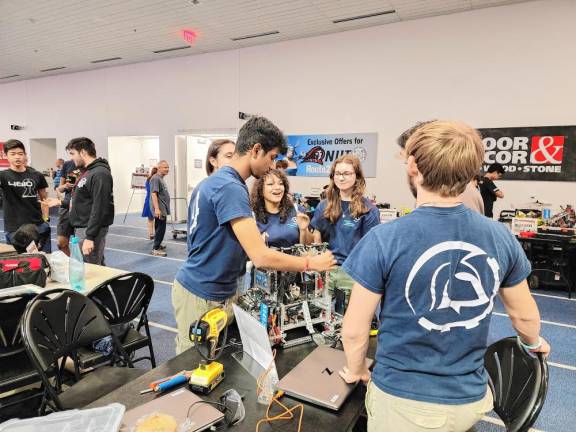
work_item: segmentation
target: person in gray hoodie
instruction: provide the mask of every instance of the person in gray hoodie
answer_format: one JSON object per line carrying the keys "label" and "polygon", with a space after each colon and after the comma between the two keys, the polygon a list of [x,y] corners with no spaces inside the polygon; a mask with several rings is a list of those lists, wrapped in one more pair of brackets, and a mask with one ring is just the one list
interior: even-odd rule
{"label": "person in gray hoodie", "polygon": [[89,138],[82,137],[72,139],[65,148],[78,168],[85,168],[76,185],[71,196],[69,216],[71,226],[75,229],[75,234],[79,239],[85,262],[104,266],[104,255],[106,236],[108,232],[108,227],[113,224],[114,216],[113,181],[109,164],[105,159],[97,157],[94,143]]}

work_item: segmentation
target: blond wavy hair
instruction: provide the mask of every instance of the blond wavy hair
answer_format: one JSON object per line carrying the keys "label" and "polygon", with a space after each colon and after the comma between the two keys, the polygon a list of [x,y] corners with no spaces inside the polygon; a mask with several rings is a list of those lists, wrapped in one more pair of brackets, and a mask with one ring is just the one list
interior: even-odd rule
{"label": "blond wavy hair", "polygon": [[423,177],[422,187],[443,197],[454,197],[463,193],[467,185],[480,170],[484,155],[484,149],[480,134],[473,128],[463,123],[448,121],[435,121],[421,125],[408,138],[404,151],[406,158],[413,156],[419,170]]}

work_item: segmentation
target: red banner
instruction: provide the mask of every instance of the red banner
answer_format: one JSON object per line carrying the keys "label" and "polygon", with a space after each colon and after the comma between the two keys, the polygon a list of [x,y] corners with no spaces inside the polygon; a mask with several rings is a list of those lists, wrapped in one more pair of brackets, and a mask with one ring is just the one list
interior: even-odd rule
{"label": "red banner", "polygon": [[8,162],[6,154],[4,152],[4,143],[2,142],[0,142],[0,168],[5,168],[9,167],[9,162]]}

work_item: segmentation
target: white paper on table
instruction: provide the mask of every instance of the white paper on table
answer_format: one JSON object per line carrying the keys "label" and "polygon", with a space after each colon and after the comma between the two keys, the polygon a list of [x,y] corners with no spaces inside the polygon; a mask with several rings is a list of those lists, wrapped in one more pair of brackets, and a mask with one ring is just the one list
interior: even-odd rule
{"label": "white paper on table", "polygon": [[248,313],[233,303],[234,315],[239,329],[243,347],[243,351],[247,354],[266,370],[273,361],[273,356],[266,328],[258,321]]}
{"label": "white paper on table", "polygon": [[5,288],[0,290],[0,298],[7,297],[15,296],[25,294],[38,294],[44,291],[42,287],[31,284],[24,284],[26,285],[14,286],[16,287]]}

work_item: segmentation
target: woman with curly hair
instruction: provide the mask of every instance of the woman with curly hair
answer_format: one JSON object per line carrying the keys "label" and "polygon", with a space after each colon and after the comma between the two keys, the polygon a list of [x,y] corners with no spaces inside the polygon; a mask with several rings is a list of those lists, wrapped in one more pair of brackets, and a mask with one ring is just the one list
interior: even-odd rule
{"label": "woman with curly hair", "polygon": [[355,155],[347,154],[338,158],[332,165],[330,175],[330,183],[326,191],[326,199],[320,202],[314,214],[311,225],[314,229],[314,242],[318,243],[324,241],[329,243],[329,248],[336,258],[338,267],[330,272],[330,293],[336,288],[344,291],[346,297],[344,302],[346,306],[354,282],[340,267],[359,240],[372,228],[380,223],[378,209],[364,196],[366,183],[363,174],[360,161]]}
{"label": "woman with curly hair", "polygon": [[254,212],[258,227],[268,245],[276,247],[289,247],[295,244],[311,244],[312,236],[308,229],[310,221],[308,216],[304,214],[302,209],[295,205],[289,195],[289,185],[286,175],[280,170],[274,169],[257,179],[252,188],[251,197],[251,206]]}

